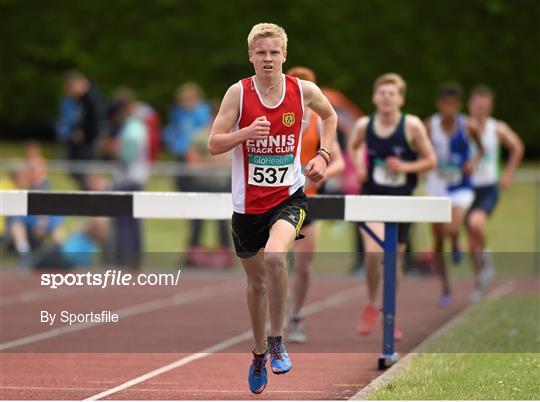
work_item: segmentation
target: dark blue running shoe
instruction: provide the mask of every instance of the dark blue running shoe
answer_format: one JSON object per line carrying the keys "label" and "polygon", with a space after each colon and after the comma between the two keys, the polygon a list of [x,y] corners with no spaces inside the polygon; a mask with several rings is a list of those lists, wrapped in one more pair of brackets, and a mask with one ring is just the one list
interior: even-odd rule
{"label": "dark blue running shoe", "polygon": [[259,394],[263,392],[267,384],[267,373],[266,364],[267,360],[266,353],[259,355],[253,353],[253,358],[252,363],[249,370],[249,375],[248,379],[250,391],[255,394]]}
{"label": "dark blue running shoe", "polygon": [[273,374],[284,374],[291,370],[292,366],[290,359],[285,349],[284,342],[281,336],[276,337],[268,337],[268,349],[270,356],[270,362]]}

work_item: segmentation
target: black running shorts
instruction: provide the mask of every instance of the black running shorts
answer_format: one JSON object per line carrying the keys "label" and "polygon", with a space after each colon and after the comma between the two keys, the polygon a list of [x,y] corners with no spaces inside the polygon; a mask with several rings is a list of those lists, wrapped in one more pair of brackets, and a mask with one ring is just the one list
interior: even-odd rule
{"label": "black running shorts", "polygon": [[264,248],[269,238],[270,230],[275,222],[282,219],[292,224],[296,229],[296,239],[301,239],[299,232],[303,224],[307,210],[307,198],[302,189],[299,189],[285,201],[263,214],[242,214],[234,212],[232,218],[232,236],[236,253],[239,258],[248,258],[254,256],[262,248]]}

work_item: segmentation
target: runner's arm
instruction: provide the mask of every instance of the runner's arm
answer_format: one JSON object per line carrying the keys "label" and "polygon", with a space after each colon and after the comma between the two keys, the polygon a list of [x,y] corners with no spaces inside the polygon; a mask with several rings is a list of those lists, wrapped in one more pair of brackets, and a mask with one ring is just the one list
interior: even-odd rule
{"label": "runner's arm", "polygon": [[247,139],[252,138],[257,139],[267,137],[269,134],[270,124],[264,115],[255,119],[250,126],[231,132],[237,121],[239,115],[240,93],[240,84],[238,83],[231,86],[226,93],[221,104],[220,109],[214,121],[208,141],[208,150],[211,155],[218,155],[227,152]]}
{"label": "runner's arm", "polygon": [[423,123],[429,138],[431,139],[431,116],[423,120]]}
{"label": "runner's arm", "polygon": [[517,133],[513,131],[511,127],[506,123],[502,121],[499,121],[496,128],[497,134],[502,143],[509,151],[509,156],[502,174],[500,182],[502,187],[505,189],[511,184],[512,178],[515,171],[521,162],[524,152],[524,145]]}
{"label": "runner's arm", "polygon": [[[321,136],[320,140],[321,148],[329,152],[336,138],[337,120],[337,115],[327,98],[323,95],[320,89],[313,83],[309,81],[300,80],[304,99],[304,107],[309,107],[321,118]],[[322,180],[325,176],[328,161],[328,157],[318,154],[311,160],[306,165],[305,173],[308,178],[315,182]]]}
{"label": "runner's arm", "polygon": [[331,149],[336,137],[337,123],[337,115],[329,101],[315,84],[309,81],[301,80],[304,97],[304,106],[310,108],[320,117],[322,126],[321,131],[321,137],[320,141],[321,147],[327,150]]}
{"label": "runner's arm", "polygon": [[340,175],[344,172],[345,168],[345,162],[340,147],[336,139],[331,149],[332,157],[331,161],[328,166],[326,172],[326,178]]}
{"label": "runner's arm", "polygon": [[406,162],[402,161],[402,172],[407,173],[424,173],[429,171],[436,167],[437,163],[437,159],[429,137],[426,128],[421,120],[415,116],[408,115],[405,123],[411,144],[413,148],[418,154],[418,158],[416,161]]}
{"label": "runner's arm", "polygon": [[363,160],[361,160],[359,151],[362,146],[365,142],[365,134],[367,126],[369,122],[369,116],[364,116],[357,120],[357,121],[353,127],[350,136],[347,146],[348,155],[354,165],[356,169],[358,180],[363,183],[367,178],[367,169]]}
{"label": "runner's arm", "polygon": [[469,136],[474,142],[476,146],[478,151],[474,158],[471,159],[465,164],[464,171],[472,174],[476,165],[482,158],[484,154],[484,148],[480,138],[481,136],[480,130],[475,122],[469,118],[468,118],[466,122],[467,132]]}

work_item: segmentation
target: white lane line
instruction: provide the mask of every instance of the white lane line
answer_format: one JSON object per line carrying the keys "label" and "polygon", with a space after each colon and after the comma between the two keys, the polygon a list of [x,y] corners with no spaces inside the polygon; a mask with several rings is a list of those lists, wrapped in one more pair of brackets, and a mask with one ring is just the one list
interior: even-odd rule
{"label": "white lane line", "polygon": [[[203,299],[209,297],[225,293],[237,288],[237,286],[221,286],[208,286],[197,289],[193,289],[187,292],[171,296],[166,298],[156,299],[130,306],[114,311],[120,318],[125,318],[142,314]],[[83,330],[88,328],[105,324],[98,322],[84,322],[69,326],[69,325],[63,326],[10,341],[0,344],[0,351],[6,350],[37,342],[66,334]]]}
{"label": "white lane line", "polygon": [[515,289],[516,285],[515,280],[511,280],[506,283],[495,289],[489,293],[486,297],[489,300],[497,300],[509,294]]}
{"label": "white lane line", "polygon": [[[412,360],[416,357],[425,346],[432,342],[454,326],[460,321],[470,314],[478,304],[469,304],[465,309],[444,324],[429,336],[425,339],[403,358],[381,375],[377,377],[366,386],[350,398],[352,400],[365,400],[370,399],[370,395],[375,391],[388,383],[398,374],[409,365]],[[515,280],[511,280],[496,288],[487,294],[486,299],[493,300],[498,300],[511,292],[516,288]]]}
{"label": "white lane line", "polygon": [[[115,393],[119,392],[169,371],[186,365],[194,361],[199,360],[212,354],[251,339],[252,335],[251,330],[247,330],[237,335],[204,349],[199,352],[177,360],[169,364],[134,378],[115,387],[92,396],[84,400],[92,401],[101,399]],[[364,288],[363,286],[358,286],[335,294],[319,301],[313,303],[307,306],[303,310],[303,315],[308,316],[324,310],[332,308],[344,302],[361,296]]]}

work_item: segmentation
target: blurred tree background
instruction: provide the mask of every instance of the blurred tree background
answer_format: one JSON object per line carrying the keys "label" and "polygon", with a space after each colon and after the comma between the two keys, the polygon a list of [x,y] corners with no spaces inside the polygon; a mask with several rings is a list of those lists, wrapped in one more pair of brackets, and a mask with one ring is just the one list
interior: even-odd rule
{"label": "blurred tree background", "polygon": [[154,104],[164,115],[173,100],[174,89],[187,79],[200,82],[210,97],[221,98],[228,86],[253,72],[247,58],[246,37],[252,25],[258,22],[274,22],[284,26],[289,36],[289,54],[286,68],[298,64],[309,66],[318,73],[319,84],[341,90],[366,111],[372,111],[370,97],[372,81],[381,73],[392,71],[402,74],[408,82],[409,88],[406,110],[424,117],[433,112],[435,89],[440,82],[450,80],[459,81],[466,90],[479,83],[490,85],[497,93],[496,115],[510,123],[524,139],[528,147],[527,156],[534,159],[540,157],[540,2],[536,0],[464,0],[442,1],[412,0],[365,0],[359,1],[333,0],[273,0],[269,2],[204,0],[96,0],[67,1],[63,0],[0,0],[0,135],[5,139],[32,137],[51,140],[64,71],[71,68],[80,69],[99,85],[105,96],[120,84],[134,87],[141,99]]}

